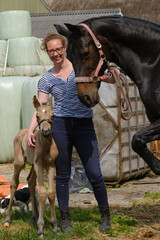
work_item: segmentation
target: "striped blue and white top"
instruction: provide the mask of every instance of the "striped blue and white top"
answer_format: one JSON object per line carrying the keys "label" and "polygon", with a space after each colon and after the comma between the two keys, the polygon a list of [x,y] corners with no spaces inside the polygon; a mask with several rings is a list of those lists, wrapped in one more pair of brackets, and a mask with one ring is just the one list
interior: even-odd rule
{"label": "striped blue and white top", "polygon": [[81,103],[78,97],[77,93],[77,89],[76,85],[74,81],[75,77],[75,73],[73,69],[66,82],[64,79],[56,77],[55,77],[50,68],[50,70],[44,74],[41,78],[38,83],[38,91],[43,92],[48,94],[50,93],[54,98],[54,106],[53,111],[55,116],[63,117],[67,117],[88,118],[92,118],[93,116],[93,112],[91,108],[88,108]]}

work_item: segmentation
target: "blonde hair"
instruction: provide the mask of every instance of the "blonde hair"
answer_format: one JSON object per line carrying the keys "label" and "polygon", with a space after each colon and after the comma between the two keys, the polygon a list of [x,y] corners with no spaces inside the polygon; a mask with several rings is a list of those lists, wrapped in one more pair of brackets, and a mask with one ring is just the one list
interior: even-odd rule
{"label": "blonde hair", "polygon": [[43,38],[41,45],[41,49],[47,52],[48,51],[47,47],[47,43],[51,40],[53,39],[57,39],[61,40],[63,47],[67,47],[67,39],[63,36],[59,34],[53,33],[48,33],[46,37]]}

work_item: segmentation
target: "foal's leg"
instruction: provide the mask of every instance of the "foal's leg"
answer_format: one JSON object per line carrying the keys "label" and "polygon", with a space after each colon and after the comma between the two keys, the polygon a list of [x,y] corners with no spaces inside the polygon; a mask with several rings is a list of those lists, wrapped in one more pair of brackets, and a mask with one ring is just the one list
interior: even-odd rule
{"label": "foal's leg", "polygon": [[57,223],[55,211],[55,188],[54,184],[55,170],[54,166],[53,166],[49,168],[48,175],[48,198],[50,203],[51,219],[51,224],[53,228],[53,231],[56,232],[58,231],[57,227]]}
{"label": "foal's leg", "polygon": [[10,200],[8,208],[6,212],[5,223],[4,221],[4,226],[8,227],[11,221],[11,214],[13,202],[14,196],[19,184],[19,175],[21,171],[24,167],[25,165],[22,152],[21,149],[16,156],[14,163],[14,174],[12,180],[10,184]]}
{"label": "foal's leg", "polygon": [[29,190],[31,197],[32,208],[33,214],[33,219],[36,225],[37,225],[38,215],[38,201],[37,199],[35,189],[36,191],[35,187],[36,189],[36,174],[34,169],[34,165],[33,164],[30,172],[27,178]]}
{"label": "foal's leg", "polygon": [[34,166],[38,180],[39,189],[38,193],[39,203],[39,215],[37,223],[38,230],[38,234],[39,236],[43,236],[44,220],[43,214],[44,210],[44,205],[47,197],[47,193],[45,189],[43,181],[44,175],[44,171],[42,166],[39,162],[41,161],[36,160],[34,164]]}
{"label": "foal's leg", "polygon": [[160,120],[157,120],[157,121],[151,124],[151,125],[140,131],[133,136],[132,143],[132,147],[133,149],[138,155],[144,159],[144,160],[155,174],[160,175],[160,162],[153,154],[148,148],[146,144],[155,140],[159,140],[160,138]]}

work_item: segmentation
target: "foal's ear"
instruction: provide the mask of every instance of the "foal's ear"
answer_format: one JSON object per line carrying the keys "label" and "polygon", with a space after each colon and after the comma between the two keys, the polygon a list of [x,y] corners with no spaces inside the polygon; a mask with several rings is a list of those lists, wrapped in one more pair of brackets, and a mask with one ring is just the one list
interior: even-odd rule
{"label": "foal's ear", "polygon": [[34,95],[33,100],[33,106],[37,109],[40,105],[40,104],[36,96],[37,95]]}
{"label": "foal's ear", "polygon": [[46,105],[53,107],[53,97],[51,97],[53,96],[49,97],[48,102],[48,104]]}

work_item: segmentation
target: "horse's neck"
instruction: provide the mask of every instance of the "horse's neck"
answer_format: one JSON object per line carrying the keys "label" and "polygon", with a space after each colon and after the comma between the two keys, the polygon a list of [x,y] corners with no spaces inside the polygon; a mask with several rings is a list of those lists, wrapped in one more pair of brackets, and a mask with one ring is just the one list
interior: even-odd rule
{"label": "horse's neck", "polygon": [[[109,60],[113,61],[121,67],[126,73],[137,85],[141,85],[141,77],[140,77],[142,69],[147,66],[149,71],[152,71],[157,65],[159,61],[160,51],[160,47],[159,43],[160,39],[160,29],[158,25],[139,20],[120,18],[119,20],[118,18],[113,21],[108,21],[105,18],[101,24],[101,28],[98,28],[98,24],[95,24],[95,30],[97,33],[102,35],[108,39],[111,43],[113,47],[112,56]],[[150,67],[151,64],[152,70]]]}

